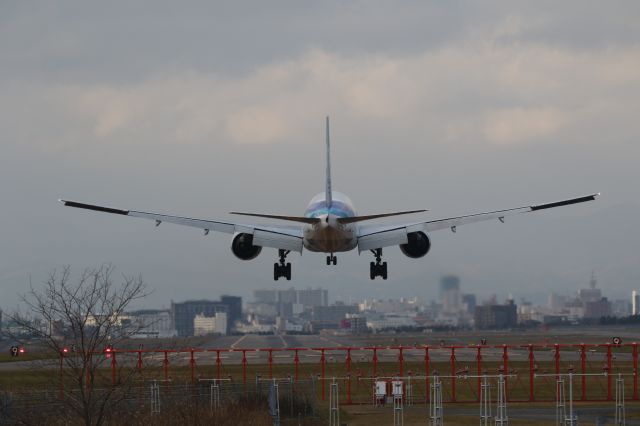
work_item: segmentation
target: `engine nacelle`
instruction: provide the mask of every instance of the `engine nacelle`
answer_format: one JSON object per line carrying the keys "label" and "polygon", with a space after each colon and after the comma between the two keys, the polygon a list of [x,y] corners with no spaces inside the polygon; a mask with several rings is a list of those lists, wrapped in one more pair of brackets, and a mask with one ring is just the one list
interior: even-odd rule
{"label": "engine nacelle", "polygon": [[429,251],[431,247],[431,243],[429,237],[425,233],[421,231],[407,233],[408,242],[399,246],[403,254],[411,258],[420,258],[426,255]]}
{"label": "engine nacelle", "polygon": [[251,260],[255,258],[261,253],[262,247],[260,246],[253,245],[253,235],[245,233],[239,233],[234,237],[231,245],[231,249],[234,255],[240,259],[245,260]]}

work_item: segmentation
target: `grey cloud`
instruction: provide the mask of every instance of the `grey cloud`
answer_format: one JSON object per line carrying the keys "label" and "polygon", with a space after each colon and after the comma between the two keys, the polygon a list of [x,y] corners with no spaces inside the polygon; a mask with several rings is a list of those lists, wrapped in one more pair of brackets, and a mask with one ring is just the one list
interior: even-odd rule
{"label": "grey cloud", "polygon": [[431,209],[425,217],[437,217],[557,199],[602,190],[597,203],[513,219],[504,225],[490,223],[433,235],[434,249],[423,261],[409,261],[396,250],[387,250],[391,281],[370,283],[366,273],[369,257],[346,253],[335,270],[327,270],[313,253],[294,259],[294,286],[323,285],[341,297],[418,295],[432,297],[440,274],[461,273],[466,291],[507,293],[540,297],[529,290],[574,289],[595,270],[609,295],[623,297],[640,282],[637,265],[639,124],[636,117],[640,99],[636,2],[622,2],[611,8],[584,6],[584,2],[510,2],[330,2],[176,3],[172,2],[101,4],[61,2],[34,7],[24,2],[0,5],[0,145],[0,219],[3,229],[0,247],[0,307],[9,308],[32,276],[36,283],[51,268],[69,263],[78,268],[112,261],[123,273],[142,274],[157,291],[146,303],[152,306],[192,297],[215,297],[226,292],[250,293],[250,288],[274,286],[269,273],[276,254],[267,250],[254,262],[242,263],[230,255],[227,236],[204,236],[178,227],[160,226],[65,209],[55,201],[62,196],[117,206],[209,218],[225,218],[230,209],[297,214],[322,186],[322,117],[328,113],[333,117],[334,184],[353,198],[361,212],[378,213],[392,206]]}

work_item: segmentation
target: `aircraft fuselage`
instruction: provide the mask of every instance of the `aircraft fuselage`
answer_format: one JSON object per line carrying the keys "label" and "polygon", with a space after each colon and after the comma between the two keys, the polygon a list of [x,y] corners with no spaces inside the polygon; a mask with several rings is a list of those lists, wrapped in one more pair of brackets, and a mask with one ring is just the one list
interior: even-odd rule
{"label": "aircraft fuselage", "polygon": [[305,217],[316,218],[322,219],[318,223],[311,225],[306,225],[303,230],[303,244],[306,249],[313,252],[321,252],[330,253],[350,251],[357,247],[357,225],[352,223],[348,224],[341,224],[337,222],[338,218],[356,217],[356,212],[350,199],[345,195],[338,192],[333,192],[331,206],[327,207],[325,199],[325,193],[319,193],[310,202],[305,212]]}

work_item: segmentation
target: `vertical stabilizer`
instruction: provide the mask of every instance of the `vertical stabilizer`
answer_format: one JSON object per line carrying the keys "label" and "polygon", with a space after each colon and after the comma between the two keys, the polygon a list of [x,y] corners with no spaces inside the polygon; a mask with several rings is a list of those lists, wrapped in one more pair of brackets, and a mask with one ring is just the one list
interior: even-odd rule
{"label": "vertical stabilizer", "polygon": [[327,115],[326,120],[326,180],[325,197],[326,207],[329,208],[332,206],[332,195],[331,172],[330,149],[329,117]]}

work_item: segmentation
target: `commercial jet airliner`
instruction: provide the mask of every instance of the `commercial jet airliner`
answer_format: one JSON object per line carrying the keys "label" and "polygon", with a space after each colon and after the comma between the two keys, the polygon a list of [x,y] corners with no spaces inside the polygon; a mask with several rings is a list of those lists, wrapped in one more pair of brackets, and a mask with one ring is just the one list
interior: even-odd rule
{"label": "commercial jet airliner", "polygon": [[233,234],[231,249],[234,255],[243,260],[252,260],[260,254],[263,247],[278,249],[279,262],[274,264],[274,280],[281,278],[291,279],[291,263],[286,263],[286,257],[292,251],[302,254],[303,248],[309,251],[326,253],[326,265],[337,264],[336,253],[351,251],[357,248],[359,253],[370,250],[376,261],[370,263],[370,279],[381,277],[387,279],[387,262],[382,262],[382,248],[398,245],[402,253],[411,258],[420,258],[426,255],[432,246],[428,232],[446,229],[456,232],[457,226],[488,220],[498,220],[503,223],[505,216],[542,210],[595,200],[599,193],[555,202],[426,221],[416,221],[392,224],[368,224],[374,219],[425,212],[427,210],[416,210],[367,215],[358,215],[351,201],[347,196],[332,189],[330,154],[329,120],[327,116],[326,121],[326,173],[325,190],[312,198],[303,216],[287,216],[268,214],[232,212],[231,214],[263,218],[281,221],[275,224],[254,224],[207,220],[107,207],[64,200],[60,200],[65,206],[153,220],[157,226],[164,222],[200,228],[206,236],[212,231]]}

